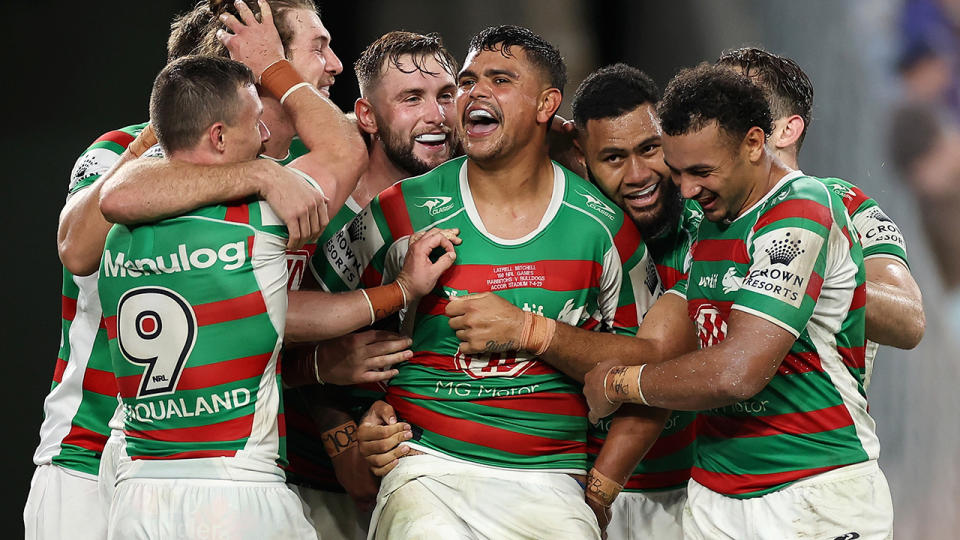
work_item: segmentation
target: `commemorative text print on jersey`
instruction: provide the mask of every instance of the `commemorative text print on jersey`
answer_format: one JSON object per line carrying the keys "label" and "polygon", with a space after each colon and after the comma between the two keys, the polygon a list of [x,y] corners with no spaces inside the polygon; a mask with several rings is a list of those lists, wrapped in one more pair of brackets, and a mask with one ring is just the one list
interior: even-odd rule
{"label": "commemorative text print on jersey", "polygon": [[125,254],[121,252],[114,254],[109,250],[104,251],[104,268],[106,277],[137,277],[150,274],[173,273],[195,269],[203,269],[213,266],[218,260],[225,263],[223,270],[234,270],[242,267],[246,260],[246,250],[244,241],[223,244],[215,251],[209,248],[199,248],[187,254],[186,244],[179,244],[177,252],[164,256],[158,256],[154,259],[147,258],[134,260],[126,260]]}

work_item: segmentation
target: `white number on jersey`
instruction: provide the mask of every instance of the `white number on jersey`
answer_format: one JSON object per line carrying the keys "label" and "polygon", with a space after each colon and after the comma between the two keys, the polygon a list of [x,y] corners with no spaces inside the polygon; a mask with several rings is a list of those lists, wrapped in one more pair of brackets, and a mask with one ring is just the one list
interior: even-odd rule
{"label": "white number on jersey", "polygon": [[161,287],[147,286],[128,290],[120,299],[117,311],[117,337],[120,351],[130,363],[147,365],[138,392],[137,398],[166,394],[174,392],[185,363],[195,345],[197,330],[196,315],[191,305],[175,291]]}

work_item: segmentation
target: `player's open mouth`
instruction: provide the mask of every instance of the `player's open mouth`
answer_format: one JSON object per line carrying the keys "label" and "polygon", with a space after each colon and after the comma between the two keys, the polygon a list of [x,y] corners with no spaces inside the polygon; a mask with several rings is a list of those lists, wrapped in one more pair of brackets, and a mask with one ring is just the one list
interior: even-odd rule
{"label": "player's open mouth", "polygon": [[698,197],[696,200],[700,205],[703,210],[708,211],[716,209],[717,197],[715,194],[709,194],[704,196]]}
{"label": "player's open mouth", "polygon": [[448,136],[448,134],[441,132],[438,133],[425,133],[414,137],[414,141],[429,150],[434,151],[444,149]]}
{"label": "player's open mouth", "polygon": [[483,108],[476,107],[472,109],[468,108],[463,123],[467,136],[472,137],[481,137],[493,132],[499,127],[500,121],[493,112]]}
{"label": "player's open mouth", "polygon": [[644,189],[632,192],[623,196],[624,200],[631,206],[638,208],[645,207],[655,203],[658,199],[660,182],[657,182],[652,185]]}

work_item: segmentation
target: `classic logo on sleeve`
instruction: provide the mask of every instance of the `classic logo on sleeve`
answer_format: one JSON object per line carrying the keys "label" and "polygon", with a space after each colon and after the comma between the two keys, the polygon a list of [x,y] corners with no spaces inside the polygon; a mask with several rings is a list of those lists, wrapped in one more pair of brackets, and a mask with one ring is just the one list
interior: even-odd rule
{"label": "classic logo on sleeve", "polygon": [[434,216],[441,213],[448,211],[453,208],[452,198],[445,196],[432,196],[428,197],[417,197],[424,202],[421,204],[417,204],[417,207],[426,208],[430,216]]}
{"label": "classic logo on sleeve", "polygon": [[602,200],[587,192],[579,189],[575,192],[584,197],[586,206],[598,212],[609,219],[613,219],[614,216],[613,209]]}
{"label": "classic logo on sleeve", "polygon": [[801,304],[824,239],[814,232],[799,227],[790,227],[775,230],[754,241],[755,251],[754,260],[742,285],[742,289],[752,291],[781,301],[798,308]]}

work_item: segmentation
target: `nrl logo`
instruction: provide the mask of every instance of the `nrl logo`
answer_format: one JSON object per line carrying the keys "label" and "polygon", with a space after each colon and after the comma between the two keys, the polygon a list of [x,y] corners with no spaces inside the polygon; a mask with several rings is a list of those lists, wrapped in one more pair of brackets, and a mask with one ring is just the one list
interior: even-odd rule
{"label": "nrl logo", "polygon": [[450,210],[453,206],[451,197],[441,196],[434,196],[430,197],[417,197],[426,201],[422,204],[416,205],[421,208],[426,208],[431,216]]}
{"label": "nrl logo", "polygon": [[577,193],[585,198],[586,205],[591,208],[598,211],[606,217],[612,219],[613,217],[613,209],[602,200],[586,192],[578,190]]}

